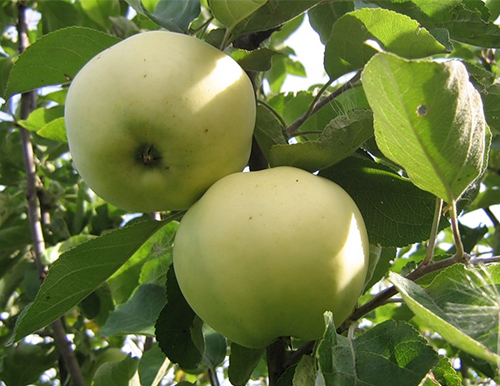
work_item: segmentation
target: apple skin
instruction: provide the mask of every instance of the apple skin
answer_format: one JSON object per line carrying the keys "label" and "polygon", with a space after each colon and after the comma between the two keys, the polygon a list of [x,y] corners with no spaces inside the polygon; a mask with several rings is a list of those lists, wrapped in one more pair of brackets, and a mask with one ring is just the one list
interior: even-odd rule
{"label": "apple skin", "polygon": [[355,203],[343,189],[333,182],[293,167],[277,167],[261,171],[237,173],[225,177],[214,184],[197,203],[190,208],[182,219],[174,242],[173,259],[174,267],[181,291],[192,308],[208,325],[235,343],[252,348],[263,348],[281,336],[292,336],[307,340],[314,340],[322,337],[325,328],[324,311],[333,311],[335,325],[340,325],[352,311],[363,289],[368,267],[369,244],[364,221]]}
{"label": "apple skin", "polygon": [[188,209],[216,181],[222,177],[242,170],[248,162],[256,116],[255,95],[250,79],[234,60],[219,50],[194,37],[165,31],[153,31],[135,35],[107,49],[90,60],[79,72],[70,85],[65,105],[65,120],[70,151],[76,168],[84,180],[95,193],[113,205],[132,212],[144,212]]}

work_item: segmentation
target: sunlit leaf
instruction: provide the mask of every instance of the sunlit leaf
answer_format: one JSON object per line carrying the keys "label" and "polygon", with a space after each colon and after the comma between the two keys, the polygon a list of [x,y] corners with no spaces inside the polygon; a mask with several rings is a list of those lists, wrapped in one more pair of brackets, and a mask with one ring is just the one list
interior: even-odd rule
{"label": "sunlit leaf", "polygon": [[14,94],[28,91],[45,86],[69,83],[80,69],[94,56],[105,49],[120,41],[118,38],[92,29],[73,26],[50,33],[39,39],[27,48],[17,61],[11,71],[5,95],[8,98]]}
{"label": "sunlit leaf", "polygon": [[334,25],[331,32],[331,36],[326,45],[325,56],[325,68],[330,78],[335,79],[349,72],[362,68],[377,51],[366,44],[366,40],[374,40],[385,50],[407,58],[420,58],[445,52],[445,47],[438,42],[429,32],[422,28],[416,21],[397,13],[386,10],[373,8],[365,8],[343,15]]}
{"label": "sunlit leaf", "polygon": [[500,357],[498,350],[500,296],[496,288],[485,273],[470,270],[461,265],[455,265],[441,272],[425,290],[413,282],[394,273],[390,273],[389,279],[396,286],[408,307],[431,328],[438,332],[442,337],[455,346],[477,357],[495,364],[500,364]]}
{"label": "sunlit leaf", "polygon": [[460,198],[465,191],[486,169],[488,155],[490,131],[486,124],[480,95],[469,81],[469,76],[464,65],[458,61],[450,61],[442,63],[425,61],[410,61],[388,54],[376,54],[367,65],[363,73],[363,86],[374,113],[375,137],[380,150],[390,159],[403,167],[414,184],[450,203]]}
{"label": "sunlit leaf", "polygon": [[[419,21],[424,27],[430,30],[440,28],[447,29],[453,39],[477,46],[490,47],[498,47],[498,43],[500,36],[500,27],[491,19],[491,15],[484,1],[452,0],[441,0],[437,1],[419,0],[397,1],[374,0],[373,3],[378,4],[382,7],[389,8],[401,13],[406,14],[414,19]],[[490,1],[490,3],[496,3],[496,1]]]}

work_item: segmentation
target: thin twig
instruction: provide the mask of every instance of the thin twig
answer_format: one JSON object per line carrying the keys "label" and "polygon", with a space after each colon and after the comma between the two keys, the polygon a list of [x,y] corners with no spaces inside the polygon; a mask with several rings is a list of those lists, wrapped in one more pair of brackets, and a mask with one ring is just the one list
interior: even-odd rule
{"label": "thin twig", "polygon": [[451,203],[450,216],[451,225],[454,242],[456,250],[455,257],[457,262],[463,262],[465,255],[463,244],[461,239],[459,227],[458,222],[458,215],[455,201]]}
{"label": "thin twig", "polygon": [[208,368],[207,373],[210,383],[211,386],[220,386],[219,380],[217,376],[216,371],[212,368]]}
{"label": "thin twig", "polygon": [[[41,262],[41,258],[45,250],[45,242],[41,222],[41,214],[40,203],[38,197],[37,174],[35,158],[30,132],[23,128],[19,128],[21,136],[24,162],[26,175],[27,187],[26,193],[27,197],[27,210],[32,236],[34,258],[40,279],[42,282],[45,275],[45,268]],[[85,386],[85,382],[80,368],[72,347],[72,343],[68,340],[62,318],[52,323],[53,335],[64,363],[71,376],[74,386]],[[19,39],[19,52],[23,53],[28,45],[26,26],[26,7],[24,1],[18,1],[18,21],[17,28]],[[31,92],[23,93],[21,97],[20,116],[21,119],[26,119],[35,107],[35,94],[32,90]]]}
{"label": "thin twig", "polygon": [[431,232],[429,240],[425,257],[421,264],[425,265],[429,264],[432,260],[434,253],[436,242],[437,236],[439,229],[439,224],[441,219],[441,215],[443,206],[443,201],[440,197],[436,197],[436,203],[433,221],[431,229]]}
{"label": "thin twig", "polygon": [[492,223],[495,228],[500,228],[500,222],[496,216],[488,206],[487,208],[483,208],[483,210],[486,214]]}
{"label": "thin twig", "polygon": [[[316,113],[322,108],[328,104],[334,99],[346,91],[354,87],[356,83],[361,77],[361,71],[359,71],[346,83],[323,99],[316,98],[311,105],[307,111],[290,125],[284,129],[286,133],[290,138],[297,135],[299,129],[310,117]],[[321,90],[318,95],[321,96],[322,92],[324,92],[331,83],[330,80]]]}

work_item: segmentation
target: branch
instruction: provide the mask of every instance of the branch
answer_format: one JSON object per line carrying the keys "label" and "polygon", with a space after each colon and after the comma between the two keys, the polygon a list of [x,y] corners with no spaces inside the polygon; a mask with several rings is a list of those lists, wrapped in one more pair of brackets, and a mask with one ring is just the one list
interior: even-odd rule
{"label": "branch", "polygon": [[[394,286],[392,286],[380,292],[373,298],[362,306],[355,310],[349,318],[337,329],[337,333],[341,333],[348,330],[351,324],[375,309],[385,304],[398,292]],[[457,257],[455,255],[450,258],[426,265],[421,264],[418,268],[405,277],[408,279],[414,281],[428,274],[448,267],[457,263]],[[286,368],[299,362],[303,355],[308,355],[312,353],[317,342],[315,341],[308,341],[296,350],[291,353],[286,362]],[[476,265],[498,263],[500,262],[500,255],[487,258],[478,258],[467,261],[470,265]]]}
{"label": "branch", "polygon": [[299,129],[302,124],[313,115],[326,105],[343,93],[348,90],[354,87],[355,83],[360,79],[361,75],[361,71],[358,71],[349,81],[333,92],[323,99],[318,101],[319,98],[326,89],[331,83],[330,81],[322,88],[317,97],[313,102],[308,110],[300,117],[285,129],[286,134],[290,137],[297,135]]}
{"label": "branch", "polygon": [[[27,212],[32,235],[34,258],[40,280],[43,281],[45,276],[45,268],[41,262],[41,258],[45,249],[45,242],[42,229],[40,203],[38,199],[38,182],[34,152],[29,131],[21,127],[20,130],[27,185],[26,191],[27,199]],[[68,340],[62,319],[60,319],[52,324],[55,340],[62,358],[72,378],[74,386],[85,386],[85,382],[75,355],[72,349],[71,342]],[[26,6],[24,1],[19,1],[18,6],[18,19],[17,28],[19,39],[19,53],[23,53],[29,44],[27,36],[26,25]],[[35,92],[33,91],[22,94],[20,105],[20,119],[26,119],[35,107]]]}
{"label": "branch", "polygon": [[269,386],[277,386],[279,378],[282,376],[286,369],[285,365],[286,361],[286,343],[283,338],[279,338],[274,342],[266,348],[269,382]]}

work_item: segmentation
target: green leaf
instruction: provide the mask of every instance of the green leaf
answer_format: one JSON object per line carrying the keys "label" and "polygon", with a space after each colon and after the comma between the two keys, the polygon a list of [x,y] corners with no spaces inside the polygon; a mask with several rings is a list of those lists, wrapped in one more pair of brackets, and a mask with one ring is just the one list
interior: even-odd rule
{"label": "green leaf", "polygon": [[487,165],[490,132],[485,120],[480,95],[470,82],[465,66],[458,61],[450,61],[442,63],[422,61],[408,61],[389,54],[377,54],[367,65],[363,73],[363,86],[374,113],[375,137],[379,147],[386,157],[399,164],[405,169],[413,183],[422,189],[428,191],[449,203],[458,200],[469,186],[483,173]]}
{"label": "green leaf", "polygon": [[419,0],[397,1],[375,0],[371,2],[378,4],[382,7],[392,9],[396,11],[407,15],[420,22],[422,26],[428,29],[444,28],[448,30],[452,39],[477,46],[497,48],[500,35],[500,27],[494,23],[488,10],[483,1],[475,0],[441,0],[437,1]]}
{"label": "green leaf", "polygon": [[[123,303],[128,299],[139,284],[145,284],[148,274],[145,270],[154,269],[160,269],[161,272],[150,272],[153,276],[157,274],[160,276],[164,275],[166,271],[164,265],[166,264],[170,265],[172,256],[171,249],[173,240],[178,224],[176,221],[171,221],[159,230],[150,238],[135,252],[133,256],[129,259],[109,278],[108,283],[112,291],[115,302],[119,304]],[[161,264],[155,268],[154,260]],[[153,265],[147,268],[148,263]],[[165,281],[160,284],[164,285]]]}
{"label": "green leaf", "polygon": [[482,359],[494,364],[500,364],[500,355],[498,355],[499,318],[498,311],[500,300],[497,290],[482,276],[466,268],[462,265],[455,265],[441,272],[425,290],[411,281],[391,272],[388,279],[397,287],[406,304],[417,316],[449,342],[462,350]]}
{"label": "green leaf", "polygon": [[322,1],[320,0],[296,0],[292,1],[272,0],[268,0],[265,4],[259,8],[248,17],[236,25],[233,31],[234,35],[238,35],[260,31],[266,31],[280,26],[288,21],[293,19],[300,15],[308,9]]}
{"label": "green leaf", "polygon": [[494,84],[485,91],[482,95],[484,105],[484,109],[487,122],[490,127],[495,131],[500,131],[500,85]]}
{"label": "green leaf", "polygon": [[341,17],[334,25],[331,32],[331,36],[326,45],[325,54],[325,69],[332,80],[350,72],[362,68],[377,51],[373,48],[369,47],[365,42],[370,39],[379,43],[385,51],[391,52],[407,58],[420,58],[447,51],[445,47],[438,42],[429,32],[424,29],[415,21],[403,15],[387,10],[372,8],[365,8],[347,14]]}
{"label": "green leaf", "polygon": [[300,360],[295,370],[293,378],[293,386],[314,386],[316,383],[317,371],[315,358],[309,355],[304,355]]}
{"label": "green leaf", "polygon": [[451,363],[449,358],[439,355],[439,361],[437,366],[433,368],[432,373],[434,377],[441,385],[450,386],[462,386],[462,380],[455,369],[453,367]]}
{"label": "green leaf", "polygon": [[226,357],[227,349],[226,339],[220,334],[204,323],[203,327],[204,345],[203,362],[208,365],[209,368],[214,369],[222,363]]}
{"label": "green leaf", "polygon": [[[2,348],[2,366],[0,366],[0,379],[8,386],[24,386],[36,383],[39,378],[47,369],[57,365],[58,351],[53,343],[49,344],[46,343],[30,344],[22,342],[14,347]],[[29,367],[25,365],[29,363]]]}
{"label": "green leaf", "polygon": [[28,91],[45,86],[68,83],[87,62],[98,53],[120,41],[118,38],[92,29],[80,27],[68,27],[46,35],[30,45],[17,61],[12,69],[5,94],[7,99],[14,94]]}
{"label": "green leaf", "polygon": [[322,43],[326,44],[330,37],[333,25],[340,17],[349,12],[355,11],[354,1],[350,0],[330,2],[320,4],[308,11],[309,21],[312,27],[319,35]]}
{"label": "green leaf", "polygon": [[228,374],[229,379],[232,385],[239,386],[245,386],[249,380],[255,367],[258,365],[265,353],[265,349],[253,349],[241,346],[235,343],[231,343],[230,350]]}
{"label": "green leaf", "polygon": [[152,347],[144,353],[138,366],[138,370],[141,386],[157,386],[165,376],[171,364],[171,363],[159,347],[158,343],[154,343]]}
{"label": "green leaf", "polygon": [[11,226],[2,226],[0,229],[0,251],[5,250],[9,250],[18,249],[28,245],[32,243],[31,231],[28,223],[25,219],[20,225],[16,224]]}
{"label": "green leaf", "polygon": [[283,134],[283,129],[276,117],[269,109],[261,105],[257,106],[257,115],[254,135],[259,145],[267,160],[269,160],[271,148],[276,144],[287,144]]}
{"label": "green leaf", "polygon": [[38,10],[43,16],[41,21],[42,23],[42,30],[45,35],[51,32],[71,26],[80,25],[82,21],[82,15],[74,5],[66,1],[41,1],[38,5]]}
{"label": "green leaf", "polygon": [[201,334],[201,327],[195,323],[196,315],[185,299],[179,287],[172,265],[167,274],[167,303],[161,312],[156,323],[156,337],[161,349],[172,362],[177,363],[183,368],[188,369],[196,369],[202,358],[202,353],[204,350],[196,343],[199,343],[196,335]]}
{"label": "green leaf", "polygon": [[390,320],[375,326],[355,339],[351,339],[336,334],[334,327],[328,327],[323,340],[320,344],[318,351],[320,368],[327,386],[379,386],[394,385],[417,386],[427,373],[437,362],[438,356],[421,335],[409,324]]}
{"label": "green leaf", "polygon": [[45,327],[75,306],[99,286],[133,255],[140,246],[165,224],[164,222],[144,221],[109,232],[100,237],[81,244],[65,253],[58,259],[50,269],[34,301],[24,309],[17,321],[11,343],[17,341],[39,329]]}
{"label": "green leaf", "polygon": [[406,178],[402,177],[387,167],[369,160],[356,157],[350,157],[329,168],[322,171],[318,174],[335,182],[345,189],[357,204],[364,218],[371,244],[379,244],[385,247],[399,247],[428,239],[433,221],[436,200],[434,196],[419,189]]}
{"label": "green leaf", "polygon": [[159,0],[155,7],[154,12],[150,12],[141,0],[126,0],[127,3],[135,9],[138,13],[147,17],[160,26],[174,32],[187,33],[190,23],[200,14],[200,0],[185,0],[181,1],[175,0]]}
{"label": "green leaf", "polygon": [[0,58],[0,96],[4,96],[7,88],[8,79],[12,68],[13,68],[14,64],[14,59],[11,57],[2,58],[4,57]]}
{"label": "green leaf", "polygon": [[120,0],[108,0],[104,1],[98,0],[80,0],[80,4],[82,8],[89,18],[96,23],[105,28],[110,27],[111,23],[110,17],[116,16],[114,17],[120,16]]}
{"label": "green leaf", "polygon": [[272,58],[278,55],[282,55],[281,53],[271,50],[267,48],[260,48],[255,50],[249,51],[240,49],[236,49],[232,51],[230,55],[233,59],[237,61],[240,66],[247,71],[263,71],[261,72],[267,71],[271,68],[272,64]]}
{"label": "green leaf", "polygon": [[[391,247],[384,247],[376,246],[380,248],[379,255],[378,259],[374,267],[369,266],[369,273],[372,272],[370,276],[368,273],[364,291],[368,290],[381,280],[388,272],[391,266],[391,262],[396,258],[397,254],[397,248]],[[372,250],[377,248],[370,244],[370,254],[372,254]],[[370,259],[370,263],[373,261]]]}
{"label": "green leaf", "polygon": [[270,162],[273,167],[278,166],[292,166],[304,169],[312,172],[326,168],[340,161],[351,154],[356,150],[368,139],[373,135],[373,123],[371,111],[366,110],[351,111],[348,115],[338,116],[329,123],[316,141],[298,143],[287,145],[273,145],[270,150]]}
{"label": "green leaf", "polygon": [[55,119],[48,123],[39,130],[38,129],[37,134],[45,138],[51,139],[56,141],[63,142],[67,143],[67,137],[66,133],[64,117],[60,117]]}
{"label": "green leaf", "polygon": [[137,369],[139,361],[137,358],[134,358],[130,355],[121,361],[113,362],[108,362],[99,367],[92,382],[92,386],[139,386],[139,381],[137,378]]}
{"label": "green leaf", "polygon": [[160,313],[166,302],[165,291],[163,287],[151,284],[143,284],[138,287],[127,302],[119,306],[110,314],[101,332],[105,336],[109,336],[115,334],[135,334],[153,336],[155,332],[154,327],[156,321]]}
{"label": "green leaf", "polygon": [[237,1],[229,0],[208,0],[209,7],[216,19],[223,23],[228,29],[232,30],[240,22],[255,12],[256,10],[265,5],[268,0],[241,0]]}
{"label": "green leaf", "polygon": [[22,126],[28,130],[33,131],[37,131],[53,120],[64,116],[64,106],[55,106],[51,108],[39,108],[32,111],[26,120],[20,120],[18,123]]}

